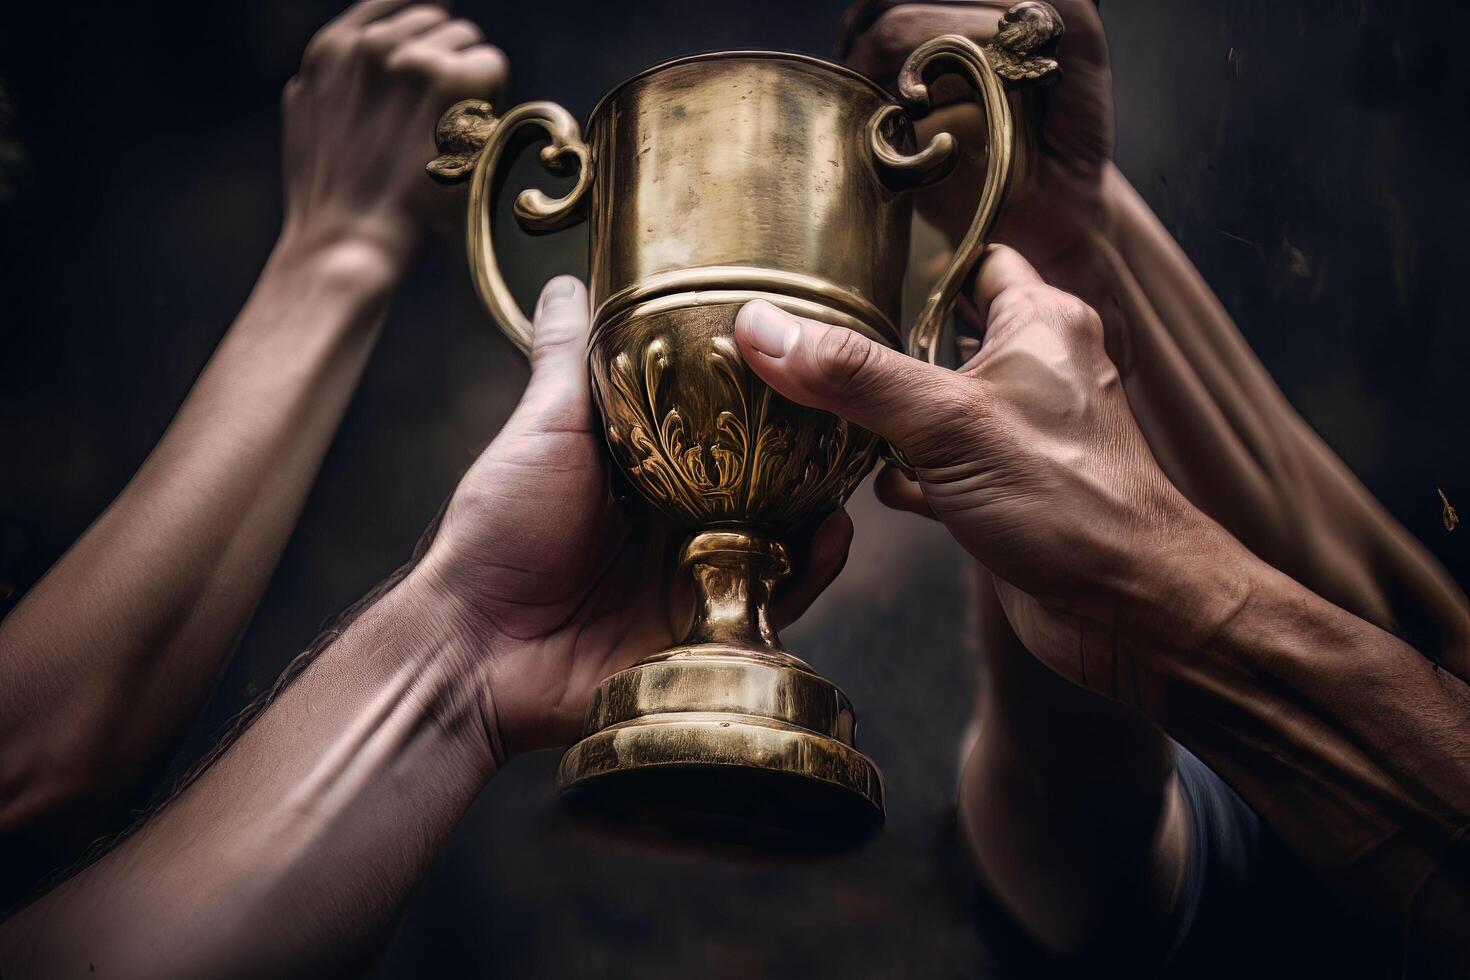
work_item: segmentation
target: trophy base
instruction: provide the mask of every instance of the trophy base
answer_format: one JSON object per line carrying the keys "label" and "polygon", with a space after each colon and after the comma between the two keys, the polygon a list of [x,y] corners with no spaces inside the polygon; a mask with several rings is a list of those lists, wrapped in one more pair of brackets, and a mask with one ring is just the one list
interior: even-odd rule
{"label": "trophy base", "polygon": [[749,650],[722,644],[694,644],[659,653],[605,680],[595,692],[588,714],[585,737],[566,752],[558,769],[558,784],[573,807],[625,825],[687,836],[763,846],[828,849],[856,843],[881,827],[884,817],[884,783],[877,766],[853,746],[854,721],[850,702],[838,688],[796,658],[777,650]]}

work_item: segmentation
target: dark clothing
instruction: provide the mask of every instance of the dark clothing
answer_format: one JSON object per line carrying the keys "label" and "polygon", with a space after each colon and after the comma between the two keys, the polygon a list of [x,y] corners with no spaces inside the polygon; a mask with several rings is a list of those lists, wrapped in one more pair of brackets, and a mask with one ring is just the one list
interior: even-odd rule
{"label": "dark clothing", "polygon": [[1221,777],[1182,746],[1176,746],[1176,769],[1192,818],[1191,867],[1179,913],[1179,929],[1165,974],[1182,978],[1226,977],[1259,980],[1327,976],[1335,978],[1415,978],[1423,976],[1404,954],[1401,943],[1380,926],[1360,919],[1309,874]]}

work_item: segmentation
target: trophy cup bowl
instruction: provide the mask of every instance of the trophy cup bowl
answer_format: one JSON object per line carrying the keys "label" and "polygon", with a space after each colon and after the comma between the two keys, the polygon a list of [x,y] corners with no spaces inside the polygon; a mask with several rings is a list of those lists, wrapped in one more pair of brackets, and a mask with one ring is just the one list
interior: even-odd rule
{"label": "trophy cup bowl", "polygon": [[[1009,181],[1015,137],[1007,85],[1052,76],[1057,65],[1042,53],[1061,33],[1052,8],[1034,1],[1011,8],[996,41],[983,47],[953,34],[916,48],[898,77],[898,99],[858,73],[811,57],[773,52],[718,52],[669,61],[631,78],[603,98],[589,117],[585,142],[575,120],[555,103],[526,102],[497,117],[486,102],[463,101],[446,112],[435,134],[441,154],[428,168],[439,181],[470,180],[468,254],[479,295],[507,336],[529,353],[532,327],[504,283],[493,250],[493,218],[506,158],[537,138],[550,138],[540,157],[547,169],[577,178],[569,193],[555,200],[532,188],[516,197],[514,216],[531,233],[551,232],[588,218],[592,321],[587,359],[612,461],[627,482],[688,536],[680,559],[696,590],[694,624],[685,639],[602,681],[588,706],[582,737],[561,758],[557,784],[585,801],[639,821],[768,841],[846,841],[882,825],[885,789],[878,767],[856,748],[854,706],[838,687],[782,647],[767,612],[773,589],[790,570],[787,540],[842,504],[884,451],[875,436],[830,414],[798,406],[773,392],[747,367],[732,338],[736,313],[755,298],[929,359],[957,291],[977,262]],[[897,326],[915,188],[948,174],[959,147],[943,132],[917,151],[911,120],[928,110],[928,81],[948,71],[968,79],[988,116],[988,172],[972,227],[906,338]]]}

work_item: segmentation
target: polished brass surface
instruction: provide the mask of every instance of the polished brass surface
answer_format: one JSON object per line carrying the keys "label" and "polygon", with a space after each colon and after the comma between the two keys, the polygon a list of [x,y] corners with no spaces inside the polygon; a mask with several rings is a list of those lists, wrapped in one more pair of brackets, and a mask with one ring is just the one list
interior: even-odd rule
{"label": "polished brass surface", "polygon": [[[722,288],[806,299],[858,316],[874,307],[883,319],[868,325],[887,334],[886,342],[896,345],[901,282],[909,235],[911,203],[874,179],[867,148],[855,136],[888,97],[868,80],[804,59],[753,53],[726,53],[677,61],[627,82],[602,102],[588,126],[598,170],[612,186],[603,186],[591,209],[591,286],[600,323],[625,311],[604,301],[657,277],[662,295],[700,290],[700,270],[721,269]],[[831,302],[840,293],[861,297],[863,309]],[[800,276],[800,282],[770,282],[769,273]]]}
{"label": "polished brass surface", "polygon": [[590,362],[594,394],[602,411],[610,450],[632,483],[676,522],[694,527],[731,522],[783,529],[794,527],[841,504],[873,464],[878,442],[871,434],[829,414],[801,407],[776,395],[749,372],[732,339],[733,320],[747,296],[710,306],[692,297],[679,307],[647,313],[636,310],[594,330]]}
{"label": "polished brass surface", "polygon": [[[441,155],[426,167],[430,175],[441,182],[452,183],[470,177],[467,244],[469,262],[479,296],[505,334],[525,355],[531,353],[532,323],[520,309],[502,276],[493,249],[494,206],[504,174],[499,164],[504,155],[513,156],[536,137],[538,127],[551,141],[541,154],[542,163],[554,174],[567,174],[575,166],[577,182],[564,198],[551,199],[537,189],[524,190],[515,201],[515,216],[525,230],[538,233],[554,231],[580,221],[593,173],[577,122],[562,107],[549,102],[523,103],[496,119],[489,104],[480,100],[463,100],[449,109],[436,127],[436,139]],[[477,152],[465,148],[473,142],[482,142]]]}
{"label": "polished brass surface", "polygon": [[1009,83],[1043,82],[1057,77],[1060,69],[1057,61],[1051,57],[1064,32],[1064,25],[1056,10],[1047,3],[1036,0],[1025,0],[1010,7],[1003,15],[994,39],[982,46],[995,73]]}
{"label": "polished brass surface", "polygon": [[[877,767],[856,749],[853,706],[838,688],[782,648],[768,614],[771,592],[791,568],[782,540],[843,503],[883,449],[871,433],[776,396],[747,368],[733,341],[738,308],[756,297],[930,359],[942,324],[980,256],[1010,180],[1016,134],[1005,84],[1048,79],[1057,69],[1044,52],[1060,33],[1060,21],[1048,6],[1028,1],[1009,11],[989,49],[953,34],[920,45],[900,71],[896,98],[849,69],[803,56],[769,52],[723,52],[680,59],[645,71],[614,89],[593,109],[584,141],[574,118],[553,103],[528,102],[497,117],[486,102],[461,102],[444,115],[436,134],[442,155],[428,167],[437,180],[471,182],[467,247],[478,292],[497,323],[523,352],[531,349],[532,326],[507,289],[494,255],[492,221],[507,158],[537,136],[549,138],[542,164],[577,180],[561,199],[527,189],[515,199],[516,220],[530,232],[550,231],[589,217],[592,320],[588,368],[613,460],[634,488],[690,534],[682,559],[696,589],[696,620],[688,638],[603,681],[591,699],[582,740],[567,751],[558,770],[561,787],[652,798],[694,816],[736,812],[747,822],[826,833],[834,822],[865,828],[881,822],[885,791]],[[901,333],[899,304],[912,214],[911,189],[947,175],[959,148],[947,132],[916,149],[912,121],[929,110],[929,83],[948,72],[968,80],[987,112],[989,168],[972,226],[908,334]]]}
{"label": "polished brass surface", "polygon": [[[656,770],[721,772],[735,767],[765,775],[761,781],[679,780],[664,809],[677,808],[684,823],[749,805],[739,797],[752,791],[779,799],[779,813],[745,813],[743,831],[756,821],[765,824],[762,833],[742,835],[769,843],[773,825],[788,835],[802,828],[807,838],[835,832],[829,823],[840,820],[846,831],[880,825],[884,808],[884,780],[873,762],[855,748],[855,719],[851,702],[839,688],[783,649],[767,615],[771,590],[791,569],[784,548],[768,536],[750,530],[725,527],[697,532],[684,547],[682,564],[693,576],[697,598],[695,621],[685,642],[654,654],[603,681],[595,691],[584,724],[584,738],[569,749],[559,765],[558,782],[563,788],[619,781],[629,773]],[[613,790],[617,797],[651,792],[647,776]],[[627,799],[618,799],[617,808],[627,809]]]}

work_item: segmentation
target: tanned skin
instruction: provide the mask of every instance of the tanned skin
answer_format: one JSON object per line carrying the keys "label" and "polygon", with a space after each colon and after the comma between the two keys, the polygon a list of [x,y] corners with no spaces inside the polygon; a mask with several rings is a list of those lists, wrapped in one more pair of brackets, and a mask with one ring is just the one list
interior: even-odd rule
{"label": "tanned skin", "polygon": [[[1210,377],[1216,414],[1233,420],[1263,371],[1211,329],[1211,302],[1184,272],[1162,273],[1125,320],[1051,287],[1018,253],[1002,248],[987,256],[973,298],[986,338],[965,369],[952,373],[904,358],[853,334],[752,303],[737,320],[737,343],[755,370],[787,397],[840,414],[888,438],[916,463],[917,485],[884,477],[888,499],[939,518],[994,579],[985,589],[1026,663],[1098,706],[1099,762],[1113,764],[1138,787],[1142,908],[1167,908],[1184,863],[1183,827],[1160,730],[1184,743],[1222,773],[1324,879],[1361,898],[1464,970],[1467,814],[1470,810],[1470,698],[1462,678],[1464,597],[1390,524],[1305,429],[1225,425],[1215,436],[1277,438],[1307,468],[1300,485],[1348,507],[1348,525],[1379,546],[1355,566],[1373,577],[1358,598],[1308,588],[1259,556],[1271,540],[1250,524],[1233,534],[1166,471],[1182,464],[1151,444],[1171,420],[1133,413],[1132,369],[1110,359],[1104,334],[1140,330],[1141,310],[1197,300],[1192,314],[1152,324],[1161,340],[1193,323],[1235,373],[1209,369],[1208,359],[1165,361],[1159,377]],[[644,514],[611,498],[582,362],[589,310],[582,285],[563,278],[550,283],[537,309],[532,381],[516,414],[462,482],[425,557],[268,707],[254,725],[176,799],[113,852],[0,927],[0,966],[14,976],[85,971],[92,964],[122,976],[311,975],[359,967],[458,816],[512,753],[570,741],[592,684],[672,637],[685,605],[669,588],[671,549]],[[1051,922],[1036,912],[1047,895],[1097,897],[1054,875],[1030,895],[993,848],[983,813],[963,807],[984,868],[1033,928],[1060,948],[1089,938],[1086,900]],[[1382,628],[1383,610],[1351,608],[1395,576],[1423,586],[1415,598],[1446,625],[1441,667]],[[1038,726],[1017,709],[978,740],[966,782],[1033,758],[1065,761],[1064,736],[1037,743]],[[807,571],[782,608],[787,619],[839,568],[851,527],[839,513],[816,534]],[[1161,258],[1137,214],[1102,231],[1130,227],[1140,254]],[[1001,745],[1008,759],[985,761],[986,745]],[[1265,493],[1253,468],[1241,482]],[[1045,778],[1076,778],[1063,766]]]}
{"label": "tanned skin", "polygon": [[[1391,634],[1411,623],[1424,628],[1420,651],[1461,679],[1470,676],[1470,619],[1463,594],[1439,564],[1391,518],[1289,405],[1196,270],[1112,162],[1113,129],[1111,75],[1102,23],[1092,0],[1053,0],[1067,27],[1058,54],[1063,77],[1028,106],[1032,135],[1023,173],[995,235],[1027,256],[1047,282],[1080,296],[1101,316],[1103,339],[1138,427],[1159,467],[1190,504],[1217,522],[1254,555],[1341,609]],[[1003,611],[988,570],[977,563],[972,576],[979,629],[977,710],[958,794],[963,824],[991,886],[1033,934],[1052,950],[1075,953],[1112,940],[1122,931],[1144,938],[1169,932],[1188,851],[1189,818],[1173,776],[1172,751],[1162,731],[1145,715],[1061,681],[1029,652]],[[928,4],[881,2],[862,5],[847,43],[850,65],[881,81],[891,81],[912,48],[933,36],[954,31],[984,41],[993,36],[1006,2]],[[940,80],[934,91],[944,107],[919,125],[921,141],[940,129],[955,133],[965,153],[955,174],[921,193],[919,210],[955,243],[964,232],[986,165],[984,119],[963,87]],[[893,506],[933,516],[923,490],[889,472],[879,480],[879,495]]]}
{"label": "tanned skin", "polygon": [[[1017,253],[1000,247],[985,260],[975,296],[988,324],[982,350],[957,374],[912,360],[848,332],[753,302],[737,318],[736,340],[751,366],[784,395],[874,429],[913,459],[926,506],[993,575],[1003,614],[1027,650],[1053,674],[1157,725],[1220,770],[1325,880],[1362,900],[1463,970],[1470,889],[1463,872],[1470,785],[1470,687],[1388,633],[1328,602],[1257,558],[1176,490],[1153,459],[1102,344],[1102,322],[1082,301],[1049,287]],[[456,820],[510,754],[569,741],[594,683],[672,637],[669,543],[610,496],[583,360],[589,310],[581,284],[563,278],[548,285],[538,310],[532,381],[513,418],[463,480],[423,561],[331,645],[196,782],[110,854],[0,926],[0,965],[17,977],[74,971],[94,962],[121,976],[308,975],[360,967]],[[783,610],[787,619],[839,568],[851,526],[838,514],[817,533],[810,570]]]}
{"label": "tanned skin", "polygon": [[[101,974],[126,977],[314,976],[362,970],[423,869],[469,804],[510,755],[573,741],[596,682],[670,642],[691,614],[689,598],[672,587],[677,545],[652,514],[614,500],[584,362],[590,311],[582,283],[562,277],[548,284],[537,307],[531,382],[511,419],[461,481],[423,558],[281,691],[248,729],[171,802],[105,856],[0,926],[0,970],[8,977]],[[773,615],[786,625],[835,577],[846,557],[852,522],[839,510],[818,529],[793,588],[780,596]]]}
{"label": "tanned skin", "polygon": [[[958,373],[923,364],[843,329],[795,318],[765,303],[744,309],[736,339],[753,369],[789,399],[840,415],[887,438],[914,462],[923,504],[991,574],[999,606],[1023,648],[1056,675],[1156,725],[1220,772],[1320,877],[1365,904],[1460,971],[1470,965],[1470,939],[1463,927],[1470,909],[1470,685],[1379,626],[1340,608],[1263,561],[1187,499],[1161,470],[1130,409],[1121,376],[1103,347],[1103,320],[1082,301],[1049,285],[1018,253],[998,245],[982,267],[974,298],[987,326],[979,352]],[[978,806],[967,817],[987,872],[1003,882],[1026,869],[1008,862]],[[984,729],[967,777],[984,779],[987,762]],[[1009,897],[1021,912],[1046,925],[1019,887]],[[1170,851],[1156,844],[1153,868],[1164,867]],[[1159,820],[1182,824],[1166,808]]]}
{"label": "tanned skin", "polygon": [[112,504],[0,625],[0,834],[39,830],[73,849],[115,827],[121,810],[140,802],[201,707],[267,585],[381,329],[392,296],[431,225],[456,202],[422,175],[438,113],[459,97],[491,97],[506,80],[506,61],[472,23],[454,19],[440,6],[373,0],[352,7],[317,34],[283,96],[285,209],[282,231],[253,291],[158,445]]}

